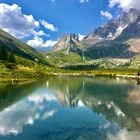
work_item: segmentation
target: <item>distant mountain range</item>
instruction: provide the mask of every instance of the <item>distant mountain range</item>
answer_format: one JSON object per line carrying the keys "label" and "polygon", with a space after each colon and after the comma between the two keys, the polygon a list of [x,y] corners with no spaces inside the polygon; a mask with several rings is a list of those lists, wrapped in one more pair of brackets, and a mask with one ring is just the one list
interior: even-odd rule
{"label": "distant mountain range", "polygon": [[[55,57],[55,54],[57,54],[57,59],[61,59],[60,67],[65,67],[71,65],[78,65],[73,62],[72,63],[67,61],[62,61],[64,57],[68,56],[69,57],[73,54],[77,55],[82,59],[77,63],[82,62],[79,64],[85,65],[85,61],[91,64],[97,62],[96,60],[101,60],[110,62],[111,59],[114,59],[115,66],[124,65],[128,65],[132,66],[132,61],[136,60],[137,56],[139,59],[140,53],[140,11],[139,11],[135,9],[131,9],[127,12],[124,12],[116,19],[109,20],[107,23],[96,29],[92,32],[85,36],[83,40],[79,42],[78,35],[75,34],[65,35],[61,37],[60,38],[58,42],[53,48],[53,52],[46,54],[51,57]],[[138,60],[136,65],[135,63],[135,67],[140,67],[140,59],[138,63]],[[60,51],[60,56],[59,54]]]}
{"label": "distant mountain range", "polygon": [[140,14],[140,12],[138,10],[134,9],[130,9],[129,12],[123,12],[120,17],[114,20],[113,19],[108,21],[108,23],[96,29],[84,38],[85,41],[92,41],[89,43],[93,44],[101,42],[108,40],[113,40],[120,36],[124,29],[127,28],[128,25],[132,23],[137,19]]}
{"label": "distant mountain range", "polygon": [[63,35],[59,40],[53,47],[53,51],[47,52],[39,52],[30,46],[23,42],[17,39],[4,31],[0,30],[0,52],[3,46],[8,52],[12,52],[21,57],[26,58],[31,60],[49,64],[61,68],[80,69],[107,68],[105,69],[114,68],[129,68],[140,69],[140,11],[131,8],[128,12],[124,12],[116,19],[109,20],[108,22],[87,35],[81,40],[79,39],[79,35],[73,33],[69,35]]}

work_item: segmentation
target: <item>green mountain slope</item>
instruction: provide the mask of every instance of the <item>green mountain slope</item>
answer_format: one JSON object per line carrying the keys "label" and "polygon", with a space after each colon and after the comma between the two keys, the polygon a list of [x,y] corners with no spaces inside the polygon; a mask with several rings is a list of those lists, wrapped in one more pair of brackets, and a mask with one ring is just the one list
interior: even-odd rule
{"label": "green mountain slope", "polygon": [[24,58],[25,58],[35,61],[45,62],[43,56],[37,51],[30,46],[23,42],[17,39],[4,31],[0,29],[0,48],[4,47],[9,52],[11,52],[15,54]]}
{"label": "green mountain slope", "polygon": [[49,75],[51,75],[52,68],[46,60],[46,58],[40,53],[30,46],[23,42],[17,39],[4,31],[0,30],[0,82],[3,81],[5,82],[13,80],[18,81],[23,81],[32,79],[44,78]]}

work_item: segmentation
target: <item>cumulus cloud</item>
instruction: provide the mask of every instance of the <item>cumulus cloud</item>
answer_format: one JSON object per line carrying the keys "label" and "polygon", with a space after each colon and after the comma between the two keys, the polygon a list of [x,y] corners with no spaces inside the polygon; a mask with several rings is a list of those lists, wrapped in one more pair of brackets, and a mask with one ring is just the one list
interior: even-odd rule
{"label": "cumulus cloud", "polygon": [[90,0],[81,0],[78,2],[83,3],[88,2]]}
{"label": "cumulus cloud", "polygon": [[32,40],[28,40],[27,44],[31,46],[36,48],[39,47],[53,47],[57,42],[58,41],[49,40],[45,41],[40,37],[36,37],[38,36],[34,37]]}
{"label": "cumulus cloud", "polygon": [[21,38],[28,37],[26,36],[33,35],[45,35],[45,34],[42,30],[36,31],[36,29],[39,29],[39,22],[37,20],[36,21],[32,15],[26,15],[22,13],[21,7],[20,7],[16,4],[10,5],[2,3],[0,5],[0,28],[11,34],[16,37]]}
{"label": "cumulus cloud", "polygon": [[109,7],[112,8],[115,6],[116,6],[120,8],[121,8],[126,11],[130,9],[130,8],[134,8],[140,10],[140,1],[138,0],[109,0]]}
{"label": "cumulus cloud", "polygon": [[45,47],[53,47],[57,42],[58,41],[48,40],[42,45]]}
{"label": "cumulus cloud", "polygon": [[111,13],[110,13],[106,11],[100,11],[101,16],[105,17],[109,19],[112,19],[113,18]]}
{"label": "cumulus cloud", "polygon": [[56,27],[52,24],[51,24],[44,20],[40,20],[40,22],[45,28],[54,32],[58,31],[58,28]]}
{"label": "cumulus cloud", "polygon": [[35,37],[31,40],[28,40],[27,44],[33,47],[39,47],[43,46],[43,39],[39,37]]}
{"label": "cumulus cloud", "polygon": [[31,36],[32,36],[36,37],[32,40],[29,40],[28,43],[37,42],[37,44],[35,45],[34,43],[34,46],[36,46],[40,45],[39,43],[43,42],[41,38],[38,36],[50,36],[44,32],[44,31],[40,29],[40,24],[41,24],[46,28],[54,32],[58,30],[53,24],[51,24],[44,20],[40,20],[40,21],[35,20],[33,16],[31,15],[27,15],[23,13],[21,7],[20,8],[17,4],[9,5],[4,3],[0,3],[0,28],[5,31],[16,37],[20,39]]}

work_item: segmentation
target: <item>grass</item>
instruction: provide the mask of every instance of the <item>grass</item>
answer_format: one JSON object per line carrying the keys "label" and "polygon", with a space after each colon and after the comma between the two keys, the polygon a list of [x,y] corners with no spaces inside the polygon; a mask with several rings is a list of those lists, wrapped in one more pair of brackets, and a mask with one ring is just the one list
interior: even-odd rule
{"label": "grass", "polygon": [[68,54],[67,55],[65,51],[67,50],[59,50],[61,51],[57,51],[52,53],[46,53],[45,56],[48,57],[47,60],[50,64],[56,67],[60,67],[61,65],[65,65],[69,64],[70,66],[70,64],[79,63],[83,62],[82,57],[77,53],[73,53],[71,52]]}
{"label": "grass", "polygon": [[12,81],[13,78],[16,81],[23,81],[38,79],[44,78],[48,76],[52,76],[52,75],[51,71],[56,68],[49,67],[51,66],[46,65],[33,61],[17,56],[16,57],[16,63],[10,63],[6,61],[0,61],[0,80],[1,82]]}
{"label": "grass", "polygon": [[25,43],[21,41],[14,37],[2,30],[0,30],[0,46],[4,46],[7,50],[14,53],[18,55],[32,60],[35,59],[35,58],[44,63],[45,61],[44,62],[44,57],[38,52],[34,49]]}
{"label": "grass", "polygon": [[[53,67],[46,65],[33,61],[17,56],[16,57],[16,63],[10,63],[6,61],[0,61],[0,82],[10,82],[14,80],[14,82],[20,82],[29,81],[46,78],[49,76],[61,75],[84,76],[99,76],[110,77],[114,77],[117,75],[136,75],[138,71],[138,69],[134,69],[116,68],[109,69],[103,68],[99,68],[88,70],[78,70],[62,69],[55,67]],[[73,58],[72,62],[75,61],[74,54],[71,54],[66,60],[64,59],[65,62],[69,59]],[[78,57],[77,60],[77,61],[81,61]]]}

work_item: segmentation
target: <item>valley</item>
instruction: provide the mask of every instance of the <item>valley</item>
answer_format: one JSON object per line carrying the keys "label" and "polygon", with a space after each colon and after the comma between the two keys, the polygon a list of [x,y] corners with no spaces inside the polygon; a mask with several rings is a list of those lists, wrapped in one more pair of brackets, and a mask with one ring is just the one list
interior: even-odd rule
{"label": "valley", "polygon": [[44,78],[49,76],[64,75],[88,75],[89,73],[94,76],[97,75],[112,75],[112,77],[123,74],[136,76],[136,75],[140,68],[140,11],[135,9],[131,9],[127,12],[123,12],[119,18],[110,20],[105,24],[90,33],[81,40],[80,40],[78,35],[73,33],[69,35],[65,35],[61,36],[57,43],[54,45],[53,50],[45,52],[39,52],[30,46],[14,37],[2,30],[0,30],[0,80],[5,81],[13,79],[22,79],[23,81],[27,79],[37,79]]}

